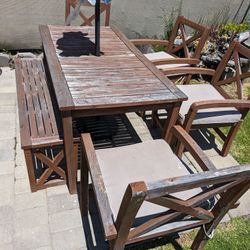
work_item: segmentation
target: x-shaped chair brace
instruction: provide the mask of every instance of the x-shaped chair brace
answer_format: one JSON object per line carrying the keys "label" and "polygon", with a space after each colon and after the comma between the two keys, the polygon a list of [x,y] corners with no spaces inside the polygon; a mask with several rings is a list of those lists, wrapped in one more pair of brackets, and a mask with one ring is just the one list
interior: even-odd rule
{"label": "x-shaped chair brace", "polygon": [[199,219],[197,225],[205,224],[213,220],[215,217],[212,210],[211,212],[199,206],[206,201],[219,194],[223,195],[222,193],[226,190],[231,188],[242,182],[239,180],[220,185],[211,187],[191,198],[187,200],[183,200],[173,196],[169,195],[163,197],[155,198],[146,201],[171,209],[166,212],[162,213],[158,216],[136,227],[130,231],[129,236],[129,240],[133,240],[133,238],[138,237],[155,229],[162,225],[163,225],[177,218],[181,219],[187,216],[192,216],[190,217]]}
{"label": "x-shaped chair brace", "polygon": [[[81,11],[79,11],[79,15],[83,20],[84,22],[80,25],[83,26],[93,26],[93,23],[92,23],[95,19],[95,14],[94,14],[89,17],[88,17]],[[102,13],[106,11],[110,11],[110,4],[106,5],[101,3],[100,8],[100,13]],[[70,2],[70,5],[75,9],[77,6],[76,0],[74,0]],[[106,19],[105,22],[105,26],[109,25],[108,24]],[[109,13],[106,14],[109,16]],[[107,17],[108,19],[110,18],[108,17]]]}

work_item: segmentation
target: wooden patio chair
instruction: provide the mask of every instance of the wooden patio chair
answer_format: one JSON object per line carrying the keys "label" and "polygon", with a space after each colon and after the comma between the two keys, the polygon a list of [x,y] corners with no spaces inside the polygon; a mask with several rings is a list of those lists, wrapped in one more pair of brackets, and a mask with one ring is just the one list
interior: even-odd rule
{"label": "wooden patio chair", "polygon": [[[158,52],[145,54],[146,57],[160,69],[164,69],[180,67],[184,67],[192,65],[197,65],[200,61],[200,55],[211,30],[204,26],[187,19],[183,16],[179,16],[176,22],[170,37],[169,41],[165,40],[147,39],[135,39],[129,40],[135,45],[158,45],[165,46],[165,51]],[[175,43],[177,36],[182,40],[181,44],[177,45]],[[188,36],[187,32],[188,28],[193,30],[192,36]],[[183,53],[181,58],[176,55]],[[197,45],[193,46],[195,42]]]}
{"label": "wooden patio chair", "polygon": [[[89,15],[88,11],[86,14],[83,10],[80,10],[79,15],[83,21],[84,22],[80,25],[83,26],[92,26],[94,25],[93,22],[95,19],[95,14],[93,14],[89,16]],[[110,18],[111,4],[100,3],[100,12],[105,14],[104,21],[104,26],[109,26]],[[66,0],[65,15],[65,22],[70,13],[70,9],[73,8],[75,9],[77,4],[77,0]],[[85,1],[84,0],[84,5],[85,7],[89,7],[90,10],[91,8],[94,10],[95,10],[94,6],[92,6],[89,2]]]}
{"label": "wooden patio chair", "polygon": [[102,224],[105,238],[110,244],[110,249],[121,250],[128,244],[165,236],[197,227],[200,229],[192,245],[191,249],[202,249],[216,227],[229,209],[236,207],[235,202],[250,188],[250,165],[233,167],[217,171],[205,154],[185,131],[179,126],[174,126],[172,130],[173,135],[184,144],[196,160],[204,172],[192,173],[185,163],[175,155],[165,140],[153,140],[127,146],[116,148],[95,150],[89,134],[82,134],[82,153],[80,202],[82,214],[86,217],[88,210],[88,177],[90,172],[91,179]]}
{"label": "wooden patio chair", "polygon": [[[216,70],[197,68],[193,67],[179,68],[174,68],[163,71],[166,75],[186,73],[187,74],[206,74],[212,76],[211,83],[201,84],[177,85],[188,97],[187,101],[183,102],[180,112],[180,117],[179,121],[188,133],[191,129],[209,128],[213,128],[218,135],[220,136],[224,143],[221,153],[222,157],[227,155],[238,130],[249,110],[250,106],[250,97],[246,98],[243,98],[242,80],[250,77],[250,72],[243,73],[241,69],[239,55],[241,55],[246,58],[250,59],[250,50],[238,42],[233,41],[221,61]],[[235,64],[235,72],[232,76],[222,80],[222,77],[228,62],[231,58]],[[230,127],[228,134],[223,133],[221,129],[223,127]],[[179,153],[184,149],[180,144]],[[156,119],[157,121],[156,113],[154,113]]]}

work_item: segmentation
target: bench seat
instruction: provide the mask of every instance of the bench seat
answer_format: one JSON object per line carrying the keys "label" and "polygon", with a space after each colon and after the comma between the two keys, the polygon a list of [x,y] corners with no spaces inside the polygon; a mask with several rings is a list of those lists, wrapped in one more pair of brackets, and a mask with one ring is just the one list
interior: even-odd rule
{"label": "bench seat", "polygon": [[61,127],[59,114],[56,103],[54,103],[52,88],[50,78],[47,73],[42,59],[38,58],[17,58],[15,61],[17,93],[20,130],[21,147],[24,151],[29,178],[31,190],[33,192],[47,187],[66,183],[65,163],[64,162],[63,139],[60,137]]}

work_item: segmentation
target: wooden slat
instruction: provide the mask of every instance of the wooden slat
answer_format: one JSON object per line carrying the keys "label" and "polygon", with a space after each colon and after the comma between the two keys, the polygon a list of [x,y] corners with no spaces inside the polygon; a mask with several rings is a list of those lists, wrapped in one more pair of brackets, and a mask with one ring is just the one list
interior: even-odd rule
{"label": "wooden slat", "polygon": [[145,56],[139,52],[137,48],[131,43],[130,42],[119,30],[114,27],[112,27],[112,29],[115,33],[127,46],[148,69],[163,83],[176,95],[176,99],[183,101],[187,99],[186,95],[180,91],[178,89],[174,84],[159,71],[149,60],[147,60]]}
{"label": "wooden slat", "polygon": [[119,97],[111,96],[105,96],[100,99],[100,97],[98,97],[86,98],[86,96],[80,95],[74,95],[73,97],[76,104],[76,106],[80,106],[81,109],[89,109],[89,105],[96,109],[101,108],[99,109],[109,108],[112,104],[112,108],[120,107],[122,106],[123,108],[127,107],[131,107],[131,102],[134,107],[138,106],[142,106],[142,102],[143,102],[143,106],[147,106],[148,104],[149,108],[153,104],[162,104],[166,103],[166,94],[167,96],[168,94],[169,98],[174,98],[175,96],[167,90],[164,90],[167,92],[161,91],[159,93],[144,95],[132,95],[132,94],[125,96],[117,96]]}
{"label": "wooden slat", "polygon": [[158,197],[148,201],[155,204],[166,207],[176,211],[190,215],[199,219],[212,220],[214,217],[212,213],[204,209],[199,207],[195,208],[190,207],[186,201],[180,200],[174,197],[168,198],[170,197]]}
{"label": "wooden slat", "polygon": [[250,165],[243,166],[237,166],[219,170],[212,170],[200,173],[190,175],[186,177],[178,177],[170,179],[166,179],[161,181],[149,183],[147,185],[149,191],[148,192],[147,199],[152,199],[158,197],[167,193],[173,193],[185,190],[189,188],[194,188],[202,186],[212,185],[220,183],[224,181],[228,182],[234,180],[240,179],[243,181],[249,175],[250,171]]}
{"label": "wooden slat", "polygon": [[[33,96],[32,90],[29,73],[31,73],[28,68],[27,66],[27,62],[25,61],[22,65],[23,68],[22,75],[24,79],[24,92],[27,104],[27,110],[23,111],[28,113],[27,114],[29,123],[29,127],[30,133],[31,138],[35,138],[38,137],[37,123],[36,118],[36,114],[34,109]],[[27,129],[26,127],[25,129]]]}
{"label": "wooden slat", "polygon": [[23,75],[22,70],[23,72],[22,66],[21,59],[19,58],[15,60],[15,68],[16,80],[17,96],[18,104],[19,120],[20,130],[21,144],[23,148],[26,145],[30,145],[31,143],[31,138],[30,133],[28,128],[29,128],[28,118],[27,109],[27,104],[25,96],[24,87],[24,82]]}

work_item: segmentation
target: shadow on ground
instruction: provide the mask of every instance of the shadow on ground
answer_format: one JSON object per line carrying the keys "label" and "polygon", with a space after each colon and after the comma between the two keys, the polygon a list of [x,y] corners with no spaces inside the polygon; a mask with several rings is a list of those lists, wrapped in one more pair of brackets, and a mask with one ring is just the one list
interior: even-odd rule
{"label": "shadow on ground", "polygon": [[[219,155],[220,151],[220,148],[219,150],[218,145],[216,142],[215,136],[207,129],[204,129],[200,130],[194,130],[190,132],[190,134],[192,137],[197,143],[203,151],[214,149]],[[150,132],[153,139],[157,139],[161,138],[161,130],[157,127],[152,126],[153,122],[152,124],[151,114],[147,114],[143,119],[145,123],[146,123],[148,127]]]}

